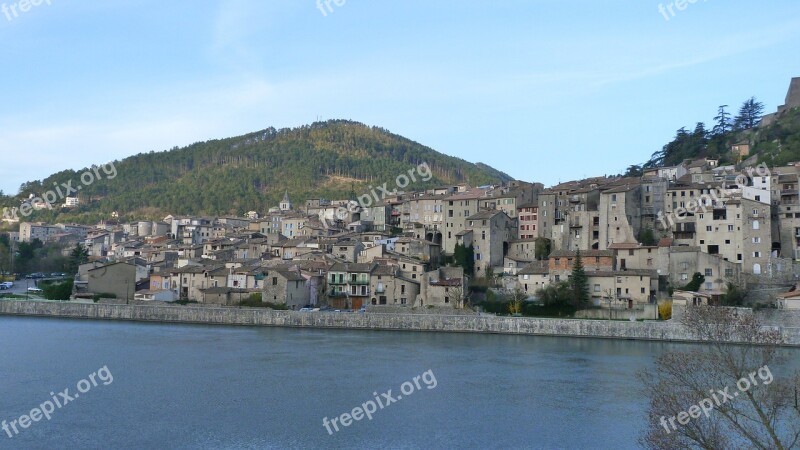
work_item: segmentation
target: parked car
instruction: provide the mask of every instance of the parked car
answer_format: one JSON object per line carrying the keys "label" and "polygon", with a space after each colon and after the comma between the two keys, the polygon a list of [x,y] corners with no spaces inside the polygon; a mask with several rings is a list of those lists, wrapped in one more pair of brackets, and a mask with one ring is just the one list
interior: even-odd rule
{"label": "parked car", "polygon": [[305,307],[298,310],[301,312],[308,312],[312,311],[312,309],[307,307]]}
{"label": "parked car", "polygon": [[362,306],[359,310],[360,313],[365,313],[366,311],[366,306]]}
{"label": "parked car", "polygon": [[13,288],[14,284],[13,282],[2,282],[4,283],[0,283],[0,289],[9,289]]}
{"label": "parked car", "polygon": [[28,292],[34,294],[39,294],[43,293],[43,289],[31,287],[27,289]]}

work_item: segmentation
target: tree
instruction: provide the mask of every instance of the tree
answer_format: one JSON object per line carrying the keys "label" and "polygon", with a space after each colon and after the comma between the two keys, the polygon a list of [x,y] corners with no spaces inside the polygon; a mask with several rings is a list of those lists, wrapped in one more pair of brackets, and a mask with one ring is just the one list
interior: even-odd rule
{"label": "tree", "polygon": [[455,301],[454,308],[462,308],[466,307],[469,303],[470,293],[464,290],[463,285],[459,285],[455,287],[449,288],[450,295]]}
{"label": "tree", "polygon": [[[800,439],[800,409],[796,401],[800,376],[797,372],[780,376],[772,372],[785,362],[778,346],[783,342],[780,332],[770,327],[765,327],[752,312],[746,313],[730,308],[702,306],[689,306],[680,322],[698,339],[709,344],[682,351],[667,352],[658,358],[654,367],[638,374],[649,400],[647,429],[639,441],[642,446],[652,449],[702,449],[737,448],[778,449],[796,448]],[[730,342],[744,342],[749,344],[737,345]]]}
{"label": "tree", "polygon": [[589,302],[589,294],[588,279],[582,261],[580,251],[577,251],[571,275],[569,281],[570,287],[575,300],[575,306],[579,308],[588,306]]}
{"label": "tree", "polygon": [[474,246],[472,245],[466,247],[458,242],[455,247],[453,256],[454,264],[464,269],[464,275],[474,275]]}
{"label": "tree", "polygon": [[657,244],[657,241],[654,232],[651,228],[645,228],[640,231],[639,236],[639,241],[642,245],[647,246],[653,246]]}
{"label": "tree", "polygon": [[70,274],[75,274],[78,272],[80,265],[88,263],[89,251],[78,242],[73,249],[70,254],[68,270],[70,271]]}
{"label": "tree", "polygon": [[731,122],[731,118],[730,113],[727,112],[726,109],[729,105],[719,105],[717,116],[714,117],[716,124],[711,133],[715,135],[720,135],[725,134],[730,131],[732,127]]}
{"label": "tree", "polygon": [[510,314],[514,315],[521,314],[523,307],[523,302],[527,297],[526,293],[519,288],[517,288],[509,295],[509,304],[508,308]]}
{"label": "tree", "polygon": [[70,279],[64,282],[56,284],[52,283],[42,285],[43,295],[46,300],[69,300],[72,294],[73,286],[73,280]]}
{"label": "tree", "polygon": [[551,240],[543,237],[538,237],[535,241],[535,258],[540,261],[543,260],[548,259],[551,252],[552,243]]}
{"label": "tree", "polygon": [[643,170],[642,166],[638,165],[630,165],[627,169],[625,173],[622,175],[625,177],[641,177],[643,174]]}
{"label": "tree", "polygon": [[686,291],[697,292],[705,281],[705,276],[699,273],[695,273],[693,276],[691,281],[680,289]]}
{"label": "tree", "polygon": [[734,307],[743,306],[746,298],[748,294],[747,290],[738,286],[734,283],[728,282],[727,287],[726,293],[722,295],[721,304],[724,306],[729,306]]}
{"label": "tree", "polygon": [[763,103],[756,101],[756,97],[752,97],[744,102],[740,108],[739,112],[734,121],[734,128],[737,130],[746,130],[755,128],[763,115],[764,109]]}

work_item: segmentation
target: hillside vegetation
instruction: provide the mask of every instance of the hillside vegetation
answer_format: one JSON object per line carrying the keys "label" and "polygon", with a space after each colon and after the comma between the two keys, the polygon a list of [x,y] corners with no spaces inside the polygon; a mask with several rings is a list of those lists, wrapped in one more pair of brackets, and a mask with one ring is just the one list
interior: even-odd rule
{"label": "hillside vegetation", "polygon": [[[113,211],[136,218],[160,218],[167,214],[241,215],[251,210],[262,212],[277,205],[286,190],[298,204],[308,198],[352,198],[367,191],[368,185],[381,185],[386,182],[391,189],[397,176],[422,163],[430,165],[433,178],[425,184],[419,180],[408,188],[417,188],[464,182],[474,186],[511,180],[509,176],[484,164],[475,164],[443,154],[386,130],[350,121],[327,121],[292,129],[268,129],[238,137],[197,143],[183,148],[139,154],[114,163],[118,175],[112,179],[102,179],[80,190],[81,206],[70,210],[39,211],[27,220],[92,222],[107,217]],[[55,185],[73,180],[73,186],[79,184],[81,171],[68,170],[57,173],[43,180],[23,184],[17,197],[1,199],[8,206],[17,206],[22,198],[51,189]]]}
{"label": "hillside vegetation", "polygon": [[758,126],[764,106],[752,98],[742,104],[736,117],[729,113],[727,105],[719,107],[714,126],[710,129],[702,122],[696,124],[693,130],[689,130],[685,127],[678,130],[674,139],[657,152],[644,164],[629,166],[626,175],[640,175],[642,170],[646,168],[676,165],[687,159],[691,160],[706,157],[718,159],[722,165],[740,163],[741,159],[731,152],[732,146],[739,143],[747,143],[751,145],[750,156],[757,155],[759,162],[764,162],[770,166],[780,166],[789,162],[800,161],[800,109],[789,110],[773,123],[763,127]]}

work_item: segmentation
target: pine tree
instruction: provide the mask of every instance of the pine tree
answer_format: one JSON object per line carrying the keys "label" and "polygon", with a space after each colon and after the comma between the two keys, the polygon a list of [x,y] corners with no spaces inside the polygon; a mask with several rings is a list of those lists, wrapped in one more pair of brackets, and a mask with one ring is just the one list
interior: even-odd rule
{"label": "pine tree", "polygon": [[571,276],[569,280],[570,285],[575,301],[575,306],[579,308],[587,306],[589,303],[589,294],[588,279],[582,261],[580,251],[578,251],[574,262]]}
{"label": "pine tree", "polygon": [[78,242],[70,253],[69,264],[70,275],[74,275],[78,272],[80,265],[87,263],[89,255],[88,250],[79,243]]}
{"label": "pine tree", "polygon": [[731,115],[726,111],[727,105],[721,105],[718,109],[718,115],[714,119],[716,122],[716,124],[712,131],[713,135],[719,135],[724,134],[731,130],[732,127],[731,122]]}
{"label": "pine tree", "polygon": [[739,112],[734,121],[734,128],[737,130],[745,130],[755,128],[762,116],[764,111],[764,107],[763,103],[756,101],[756,97],[752,97],[744,102],[739,111]]}

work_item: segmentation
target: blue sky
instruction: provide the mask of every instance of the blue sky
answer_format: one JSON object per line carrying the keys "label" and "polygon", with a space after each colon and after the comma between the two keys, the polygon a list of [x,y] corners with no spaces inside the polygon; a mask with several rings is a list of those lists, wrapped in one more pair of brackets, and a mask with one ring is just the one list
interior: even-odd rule
{"label": "blue sky", "polygon": [[347,1],[323,15],[314,0],[149,1],[50,0],[21,13],[15,1],[0,0],[0,6],[17,6],[18,16],[0,14],[0,189],[15,194],[20,184],[68,168],[77,169],[139,153],[241,134],[270,127],[292,127],[323,119],[350,119],[386,128],[442,152],[476,162],[485,162],[520,179],[551,184],[576,178],[617,173],[661,148],[681,126],[693,127],[696,121],[711,122],[718,105],[729,104],[734,109],[753,94],[771,111],[783,102],[791,76],[800,76],[800,1],[697,0],[666,20],[656,0],[461,0]]}

